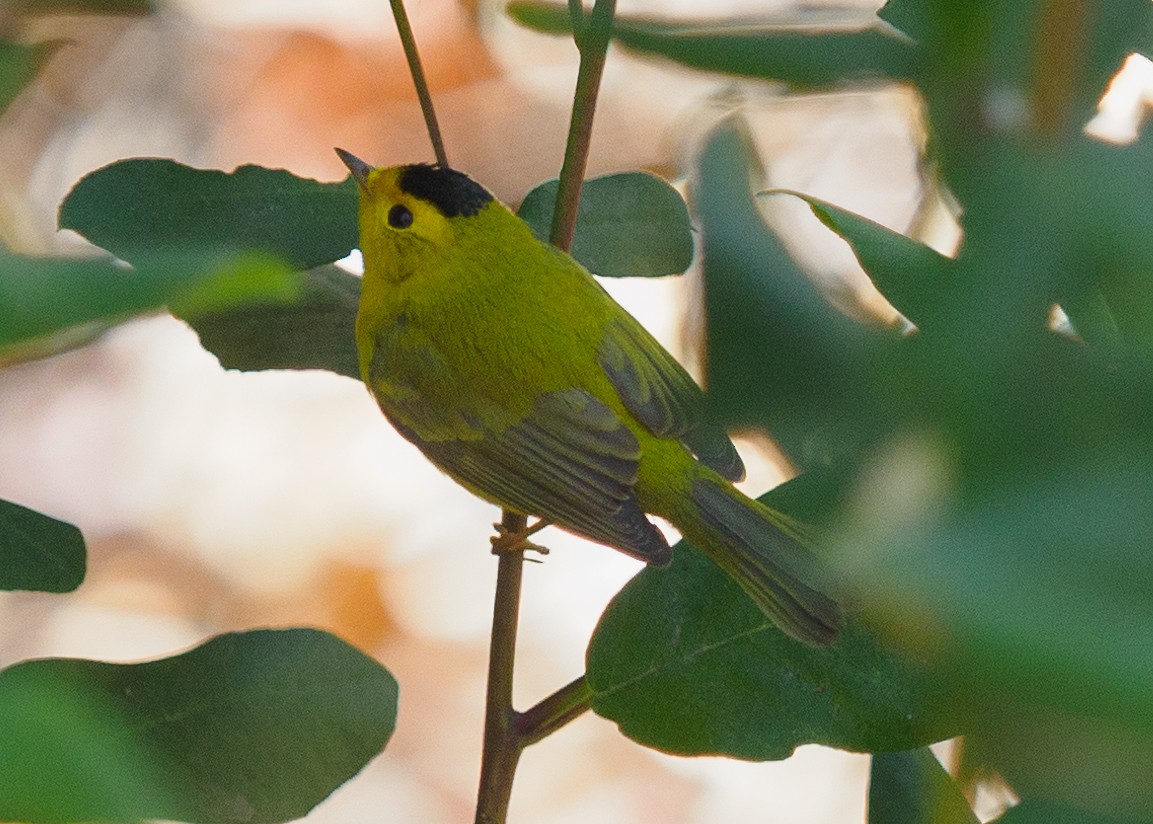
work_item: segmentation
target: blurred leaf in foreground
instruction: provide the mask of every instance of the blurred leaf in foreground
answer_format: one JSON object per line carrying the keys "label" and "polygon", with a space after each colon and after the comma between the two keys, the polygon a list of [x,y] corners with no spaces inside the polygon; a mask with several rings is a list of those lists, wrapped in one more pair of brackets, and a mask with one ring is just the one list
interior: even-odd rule
{"label": "blurred leaf in foreground", "polygon": [[184,305],[191,310],[248,302],[292,300],[299,289],[296,275],[279,262],[263,254],[198,256],[150,257],[148,264],[135,271],[108,261],[23,257],[0,252],[0,348],[34,340],[83,324],[113,325],[137,314],[159,310],[166,305]]}
{"label": "blurred leaf in foreground", "polygon": [[[908,78],[916,56],[916,46],[886,26],[874,24],[862,27],[823,25],[814,13],[801,17],[741,20],[733,22],[666,20],[642,17],[617,16],[613,24],[613,40],[630,49],[675,61],[693,68],[781,82],[796,90],[817,90],[868,80]],[[545,33],[571,33],[572,19],[567,6],[557,3],[517,0],[508,5],[508,13],[521,24]]]}
{"label": "blurred leaf in foreground", "polygon": [[196,331],[203,346],[217,357],[224,368],[251,371],[270,369],[323,369],[358,380],[360,376],[354,333],[354,324],[359,300],[361,279],[335,266],[326,266],[303,273],[301,292],[294,300],[276,303],[246,304],[219,311],[182,316]]}
{"label": "blurred leaf in foreground", "polygon": [[857,322],[836,310],[764,221],[751,191],[762,188],[752,177],[752,147],[736,122],[728,120],[713,133],[700,158],[697,203],[703,238],[703,258],[708,329],[708,382],[711,401],[729,424],[761,425],[775,438],[792,461],[805,468],[837,462],[873,437],[876,429],[890,424],[878,411],[884,383],[876,381],[872,371],[876,357],[897,339],[888,331]]}
{"label": "blurred leaf in foreground", "polygon": [[155,11],[155,0],[17,0],[21,9],[29,13],[64,13],[68,14],[79,13],[122,15],[149,14]]}
{"label": "blurred leaf in foreground", "polygon": [[58,42],[52,42],[30,45],[0,40],[0,115],[4,114],[8,107],[28,84],[34,79],[44,64],[62,44]]}
{"label": "blurred leaf in foreground", "polygon": [[1142,824],[1148,821],[1148,817],[1134,818],[1120,818],[1095,814],[1080,809],[1027,799],[995,819],[994,824]]}

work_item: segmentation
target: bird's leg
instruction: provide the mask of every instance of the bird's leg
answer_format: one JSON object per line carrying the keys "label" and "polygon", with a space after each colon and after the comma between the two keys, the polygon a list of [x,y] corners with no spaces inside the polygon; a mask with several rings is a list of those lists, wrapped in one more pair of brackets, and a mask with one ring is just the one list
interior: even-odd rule
{"label": "bird's leg", "polygon": [[549,526],[550,522],[544,519],[540,519],[519,532],[511,532],[498,521],[494,526],[498,534],[490,539],[493,554],[499,554],[518,551],[534,551],[546,556],[549,552],[548,548],[532,542],[528,538],[545,527]]}

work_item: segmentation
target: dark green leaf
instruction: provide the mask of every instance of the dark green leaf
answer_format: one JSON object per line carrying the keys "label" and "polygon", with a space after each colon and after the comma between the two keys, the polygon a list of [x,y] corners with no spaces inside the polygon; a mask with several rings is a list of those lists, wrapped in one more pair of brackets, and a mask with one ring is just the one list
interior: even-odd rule
{"label": "dark green leaf", "polygon": [[0,114],[2,114],[25,87],[36,75],[47,60],[62,43],[57,42],[27,45],[12,42],[0,41]]}
{"label": "dark green leaf", "polygon": [[935,29],[936,17],[945,13],[941,10],[947,7],[940,4],[923,3],[918,0],[888,0],[878,12],[878,17],[908,35],[919,40]]}
{"label": "dark green leaf", "polygon": [[302,292],[294,301],[275,304],[250,304],[223,311],[182,317],[197,331],[203,346],[217,356],[225,368],[252,371],[270,369],[324,369],[356,379],[360,378],[354,331],[361,279],[334,266],[318,268],[305,273]]}
{"label": "dark green leaf", "polygon": [[862,267],[877,288],[899,312],[919,326],[930,323],[936,314],[942,311],[942,298],[952,287],[951,260],[928,246],[865,218],[808,195],[786,190],[771,190],[765,194],[789,194],[804,200],[817,218],[850,245]]}
{"label": "dark green leaf", "polygon": [[783,759],[802,743],[820,743],[855,751],[908,750],[953,734],[941,695],[915,657],[900,657],[884,647],[853,618],[832,648],[818,649],[795,642],[776,629],[723,572],[683,541],[674,548],[672,564],[666,569],[648,568],[635,577],[609,604],[589,644],[586,678],[593,694],[592,707],[597,713],[616,722],[624,734],[648,746],[679,754],[720,754],[755,760]]}
{"label": "dark green leaf", "polygon": [[710,396],[727,422],[764,425],[791,458],[806,467],[823,464],[855,448],[872,427],[869,395],[875,390],[867,369],[879,348],[888,341],[885,336],[846,317],[832,307],[764,221],[753,198],[750,185],[751,148],[739,128],[728,122],[712,136],[700,160],[697,204],[701,222],[708,330],[708,368]]}
{"label": "dark green leaf", "polygon": [[288,172],[244,165],[232,173],[195,169],[167,159],[132,159],[119,161],[89,174],[78,182],[61,205],[59,227],[76,230],[93,243],[134,264],[141,264],[158,254],[172,254],[259,250],[271,253],[296,268],[307,269],[341,259],[357,245],[357,189],[350,179],[338,184],[300,178]]}
{"label": "dark green leaf", "polygon": [[279,822],[301,817],[382,750],[394,727],[397,693],[396,681],[382,667],[335,637],[315,630],[293,629],[227,634],[176,657],[130,665],[67,659],[32,660],[3,670],[0,680],[0,819],[11,821],[132,820],[156,818],[221,824]]}
{"label": "dark green leaf", "polygon": [[1143,824],[1149,821],[1149,817],[1119,818],[1088,812],[1084,810],[1035,800],[1026,799],[995,820],[995,824]]}
{"label": "dark green leaf", "polygon": [[14,4],[22,11],[33,14],[58,13],[83,13],[117,15],[131,15],[152,13],[155,9],[155,0],[14,0]]}
{"label": "dark green leaf", "polygon": [[0,590],[25,590],[60,593],[75,590],[83,580],[86,569],[86,551],[83,537],[76,527],[5,500],[0,500]]}
{"label": "dark green leaf", "polygon": [[[692,261],[693,249],[692,231],[687,208],[679,193],[663,179],[646,172],[627,172],[590,179],[584,183],[571,254],[597,275],[621,277],[636,276],[645,277],[678,274],[686,270]],[[529,224],[538,239],[547,242],[550,234],[558,186],[556,179],[535,187],[519,206],[518,215]]]}
{"label": "dark green leaf", "polygon": [[111,325],[139,313],[155,311],[168,304],[185,302],[190,308],[226,305],[237,302],[293,299],[298,291],[296,276],[281,264],[261,254],[224,257],[177,257],[165,262],[155,256],[140,270],[130,270],[107,261],[19,257],[0,252],[0,348],[36,339],[82,324]]}
{"label": "dark green leaf", "polygon": [[[667,21],[635,17],[616,17],[613,27],[613,40],[631,49],[667,58],[694,68],[779,81],[798,89],[820,89],[869,78],[908,78],[916,52],[914,46],[889,28],[875,25],[856,29],[839,29],[814,25],[798,25],[797,19],[753,20],[734,22]],[[508,5],[508,13],[522,24],[541,31],[558,34],[571,32],[571,18],[566,5],[530,0],[519,0]]]}
{"label": "dark green leaf", "polygon": [[875,754],[872,759],[868,801],[868,824],[979,824],[979,819],[975,816],[958,787],[930,750],[922,748],[915,750]]}

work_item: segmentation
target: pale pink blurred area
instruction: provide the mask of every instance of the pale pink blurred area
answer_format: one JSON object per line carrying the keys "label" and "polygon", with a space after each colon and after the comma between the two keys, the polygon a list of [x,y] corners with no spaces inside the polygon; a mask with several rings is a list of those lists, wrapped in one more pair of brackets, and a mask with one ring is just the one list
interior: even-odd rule
{"label": "pale pink blurred area", "polygon": [[[485,664],[495,566],[487,541],[499,512],[450,483],[389,427],[360,383],[324,372],[226,372],[183,323],[163,314],[128,323],[77,350],[0,370],[0,496],[78,524],[90,544],[90,574],[78,592],[63,596],[0,594],[0,664],[48,654],[130,661],[179,651],[221,631],[266,626],[310,625],[329,629],[385,664],[401,683],[399,727],[385,752],[307,817],[319,823],[471,821],[479,766]],[[256,163],[330,181],[344,176],[334,145],[381,165],[432,159],[429,144],[386,2],[352,0],[315,3],[248,0],[178,0],[148,18],[43,17],[28,24],[25,38],[66,40],[39,80],[0,120],[0,239],[17,251],[94,253],[75,236],[54,231],[58,203],[83,174],[122,157],[160,156],[212,169]],[[785,100],[772,86],[680,70],[611,51],[589,173],[644,166],[681,182],[706,131],[734,110],[746,113],[767,165],[769,184],[803,190],[905,231],[921,213],[919,113],[908,92],[890,88]],[[748,764],[716,758],[680,759],[643,748],[621,736],[612,723],[588,714],[525,753],[514,791],[510,821],[835,824],[863,820],[868,758],[809,746],[784,763]],[[491,5],[423,0],[408,3],[452,161],[512,203],[559,170],[577,58],[572,42],[521,30]],[[526,569],[517,678],[517,702],[523,708],[580,674],[588,637],[607,601],[640,567],[618,553],[549,530],[541,535],[553,554]],[[773,204],[765,212],[795,229],[792,248],[854,309],[893,321],[843,245],[794,204]],[[692,361],[696,288],[687,278],[606,284],[674,352]],[[792,471],[764,440],[754,434],[740,443],[752,466],[749,492],[761,493]],[[619,3],[621,12],[701,14],[701,3]],[[788,3],[709,3],[708,16],[791,8]],[[863,2],[851,11],[857,20],[880,4]]]}

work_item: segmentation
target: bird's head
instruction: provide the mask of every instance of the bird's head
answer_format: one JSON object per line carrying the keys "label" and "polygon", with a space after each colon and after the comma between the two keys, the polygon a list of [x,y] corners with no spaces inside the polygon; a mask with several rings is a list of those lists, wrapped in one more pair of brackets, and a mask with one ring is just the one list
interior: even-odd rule
{"label": "bird's head", "polygon": [[480,229],[472,223],[494,199],[492,194],[465,174],[450,168],[429,164],[420,164],[375,168],[344,150],[336,149],[337,153],[348,168],[360,188],[360,242],[367,270],[385,273],[390,280],[403,280],[421,268],[421,261],[429,261],[467,246],[468,228]]}

